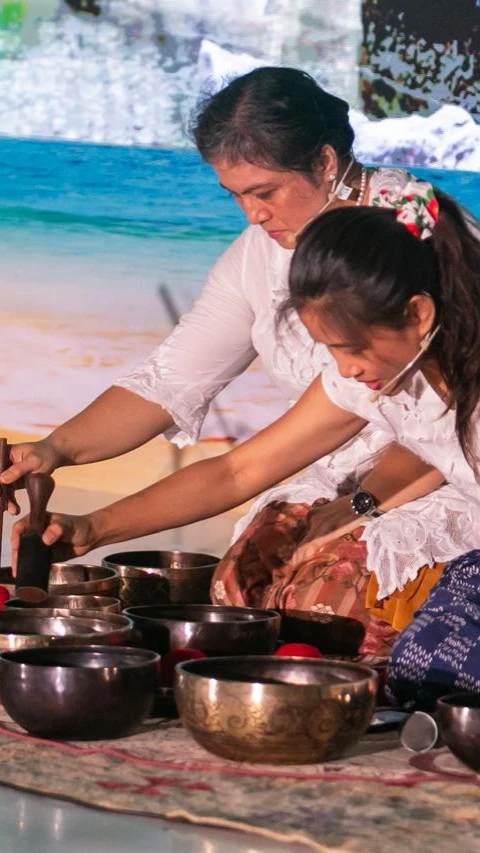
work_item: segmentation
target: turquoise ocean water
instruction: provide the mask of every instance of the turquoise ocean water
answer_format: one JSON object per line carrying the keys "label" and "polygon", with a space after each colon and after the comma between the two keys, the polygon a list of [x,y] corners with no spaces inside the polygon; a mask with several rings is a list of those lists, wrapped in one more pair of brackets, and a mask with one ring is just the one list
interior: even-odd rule
{"label": "turquoise ocean water", "polygon": [[[200,291],[209,268],[244,226],[243,216],[229,196],[217,185],[214,174],[193,151],[163,150],[0,139],[0,188],[1,316],[0,365],[2,392],[0,423],[10,428],[42,433],[78,410],[159,342],[170,329],[169,317],[158,295],[158,284],[167,284],[179,312],[185,311]],[[229,432],[241,437],[279,414],[283,407],[277,392],[257,374],[227,393],[225,408],[235,420]],[[478,174],[413,169],[452,195],[480,218],[480,178]],[[218,435],[218,424],[209,423],[206,433]]]}
{"label": "turquoise ocean water", "polygon": [[[4,294],[3,308],[20,303],[38,309],[55,304],[73,309],[78,298],[78,311],[108,308],[121,314],[123,307],[133,323],[152,318],[149,310],[142,312],[142,298],[151,309],[148,293],[155,293],[158,282],[166,282],[183,308],[199,292],[209,267],[244,226],[243,216],[231,199],[219,188],[211,170],[193,152],[0,139],[0,243],[6,287],[10,273],[15,273],[16,293]],[[477,174],[416,169],[417,174],[426,176],[480,217],[480,178]]]}

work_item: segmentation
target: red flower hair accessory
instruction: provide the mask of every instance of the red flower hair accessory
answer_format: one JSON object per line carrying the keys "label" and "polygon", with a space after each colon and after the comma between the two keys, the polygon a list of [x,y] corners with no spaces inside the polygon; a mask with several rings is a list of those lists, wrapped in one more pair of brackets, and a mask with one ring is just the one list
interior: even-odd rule
{"label": "red flower hair accessory", "polygon": [[412,178],[403,189],[401,196],[395,195],[387,189],[382,189],[372,201],[373,204],[378,206],[392,208],[396,211],[396,217],[412,235],[422,240],[431,236],[439,215],[439,206],[431,184],[427,182],[417,180]]}

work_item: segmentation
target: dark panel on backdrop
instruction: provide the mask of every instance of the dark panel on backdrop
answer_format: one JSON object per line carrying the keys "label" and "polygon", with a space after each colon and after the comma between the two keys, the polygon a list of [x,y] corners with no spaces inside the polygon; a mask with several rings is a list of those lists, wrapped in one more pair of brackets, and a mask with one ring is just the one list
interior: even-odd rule
{"label": "dark panel on backdrop", "polygon": [[480,0],[362,0],[363,46],[360,72],[363,102],[367,113],[375,117],[396,116],[413,112],[432,112],[444,103],[455,103],[467,109],[476,120],[480,122]]}

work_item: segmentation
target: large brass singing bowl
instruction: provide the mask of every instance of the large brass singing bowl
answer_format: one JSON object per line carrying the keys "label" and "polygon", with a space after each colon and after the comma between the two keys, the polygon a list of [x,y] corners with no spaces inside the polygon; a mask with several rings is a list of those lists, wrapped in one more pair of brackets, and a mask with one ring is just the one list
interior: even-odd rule
{"label": "large brass singing bowl", "polygon": [[135,551],[113,553],[103,558],[102,565],[117,570],[120,580],[120,596],[124,607],[146,604],[183,603],[210,603],[209,591],[211,578],[220,558],[208,554],[175,550]]}
{"label": "large brass singing bowl", "polygon": [[337,758],[349,747],[358,741],[369,725],[374,710],[377,677],[374,671],[360,664],[318,660],[268,656],[246,656],[199,659],[177,665],[175,698],[182,721],[197,742],[210,752],[230,760],[282,764],[316,763]]}
{"label": "large brass singing bowl", "polygon": [[55,609],[28,609],[24,610],[12,608],[0,610],[0,651],[67,645],[105,644],[114,645],[127,644],[133,636],[133,623],[129,618],[122,615],[95,611],[59,611]]}
{"label": "large brass singing bowl", "polygon": [[471,693],[460,693],[442,697],[437,700],[436,711],[436,719],[441,737],[457,758],[474,771],[480,772],[480,695]]}
{"label": "large brass singing bowl", "polygon": [[118,597],[120,583],[118,574],[113,568],[104,566],[75,563],[53,563],[50,572],[48,590],[49,596],[64,595],[100,595]]}

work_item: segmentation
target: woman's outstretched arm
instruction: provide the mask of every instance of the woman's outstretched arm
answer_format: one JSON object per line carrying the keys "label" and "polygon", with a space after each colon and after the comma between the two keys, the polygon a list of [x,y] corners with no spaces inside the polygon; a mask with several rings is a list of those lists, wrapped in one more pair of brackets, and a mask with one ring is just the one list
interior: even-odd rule
{"label": "woman's outstretched arm", "polygon": [[[240,504],[300,470],[316,459],[334,450],[357,433],[365,425],[365,421],[333,404],[325,393],[320,380],[315,380],[295,406],[273,424],[230,452],[215,458],[195,463],[143,490],[85,516],[67,516],[53,513],[43,538],[47,545],[63,540],[62,557],[80,556],[93,548],[184,525],[216,515]],[[14,526],[12,537],[12,562],[14,566],[20,536],[27,522],[24,518]]]}

